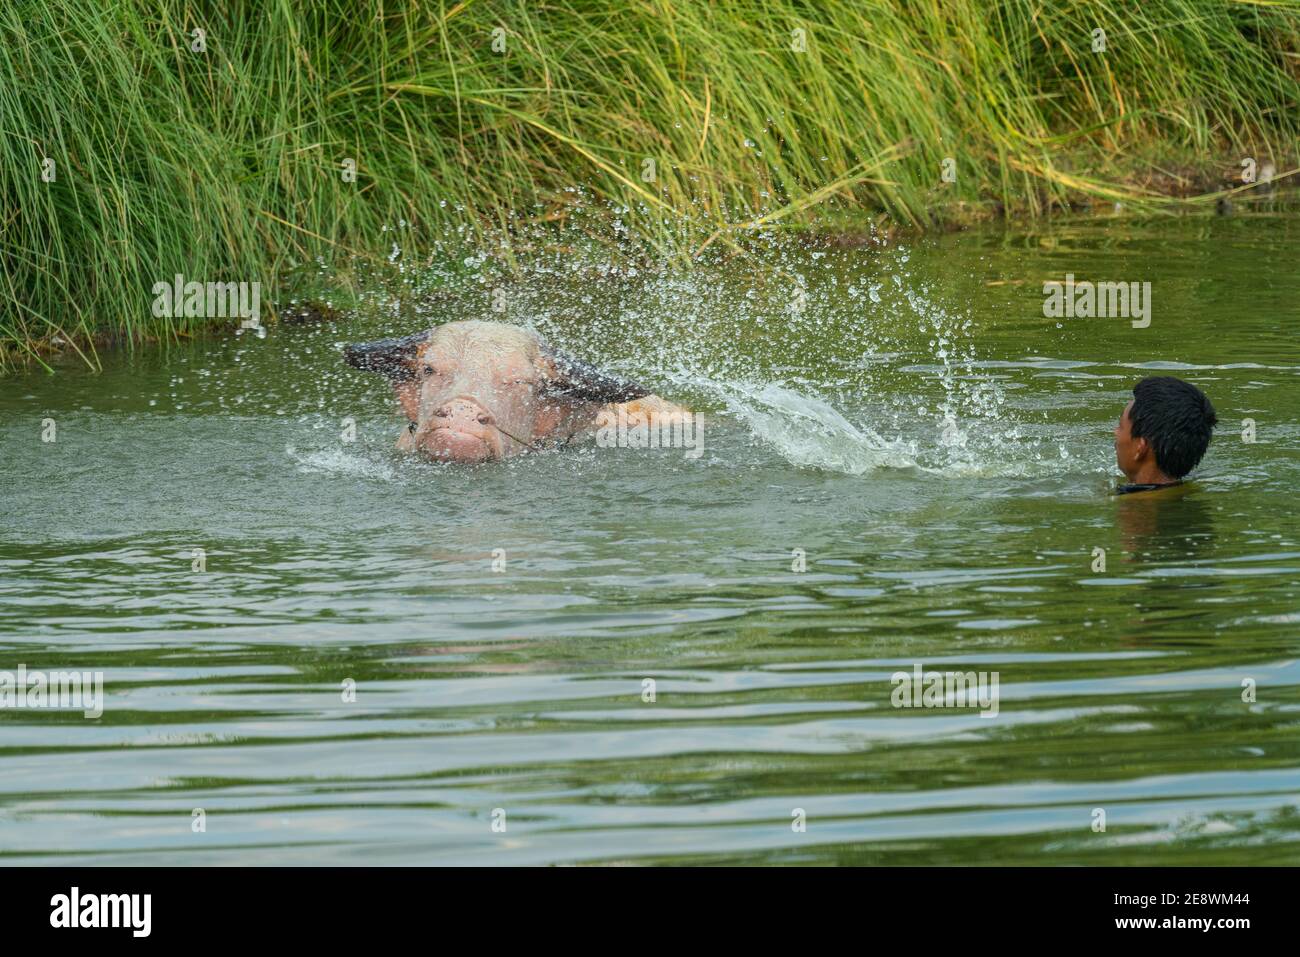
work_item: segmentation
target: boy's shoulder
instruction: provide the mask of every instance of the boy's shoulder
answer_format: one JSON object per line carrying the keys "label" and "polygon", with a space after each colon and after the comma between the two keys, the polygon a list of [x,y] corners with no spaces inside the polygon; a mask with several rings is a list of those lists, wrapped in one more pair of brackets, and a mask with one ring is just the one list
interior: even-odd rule
{"label": "boy's shoulder", "polygon": [[1113,494],[1117,496],[1142,493],[1146,496],[1165,498],[1179,497],[1188,490],[1189,485],[1186,481],[1180,480],[1169,483],[1157,483],[1153,484],[1133,483],[1121,485],[1116,488]]}

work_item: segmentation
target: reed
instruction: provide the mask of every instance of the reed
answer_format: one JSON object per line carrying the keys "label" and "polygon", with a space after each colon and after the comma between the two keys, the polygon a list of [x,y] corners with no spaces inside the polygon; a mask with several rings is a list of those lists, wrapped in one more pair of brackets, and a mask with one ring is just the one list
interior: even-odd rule
{"label": "reed", "polygon": [[754,231],[882,221],[921,228],[995,212],[1036,215],[1083,201],[1121,202],[1142,213],[1198,186],[1182,169],[1230,176],[1243,156],[1290,166],[1300,122],[1300,3],[1220,0],[840,0],[656,0],[438,3],[416,0],[7,0],[0,13],[0,356],[33,358],[60,341],[93,364],[96,342],[186,335],[212,320],[155,317],[150,289],[177,274],[204,281],[262,281],[264,302],[286,295],[293,277],[349,263],[400,260],[410,268],[462,245],[515,253],[524,238],[564,224],[595,243],[685,263],[705,250],[741,246]]}

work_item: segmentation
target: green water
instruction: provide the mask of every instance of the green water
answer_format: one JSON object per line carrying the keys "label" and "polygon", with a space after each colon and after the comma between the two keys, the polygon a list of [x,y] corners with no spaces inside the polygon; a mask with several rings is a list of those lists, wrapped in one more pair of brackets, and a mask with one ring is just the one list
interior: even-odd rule
{"label": "green water", "polygon": [[[106,356],[104,372],[30,373],[0,382],[0,668],[103,671],[104,715],[0,709],[0,858],[10,863],[225,864],[445,863],[1270,864],[1300,862],[1300,583],[1299,218],[1262,213],[1224,219],[1073,223],[942,237],[883,252],[785,250],[756,272],[731,264],[688,276],[602,275],[585,262],[535,269],[509,289],[507,321],[530,321],[561,347],[637,376],[705,413],[705,451],[579,448],[461,469],[401,460],[391,447],[401,425],[382,384],[338,361],[342,343],[412,329],[380,320],[294,327]],[[1161,370],[1198,382],[1216,404],[1222,424],[1190,494],[1171,501],[1115,498],[1111,430],[1135,380]],[[1043,318],[1043,280],[1079,278],[1152,282],[1152,320]],[[969,708],[893,708],[891,674],[922,668],[999,674],[997,716]],[[429,320],[496,316],[472,277],[427,308]]]}

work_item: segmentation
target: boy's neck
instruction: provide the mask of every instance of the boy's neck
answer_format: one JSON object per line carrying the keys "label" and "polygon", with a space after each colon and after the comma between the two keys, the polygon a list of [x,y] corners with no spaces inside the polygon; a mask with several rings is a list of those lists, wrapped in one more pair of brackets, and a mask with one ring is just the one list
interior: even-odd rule
{"label": "boy's neck", "polygon": [[1154,462],[1141,464],[1134,473],[1127,476],[1129,483],[1137,485],[1163,485],[1174,484],[1176,480],[1167,475]]}

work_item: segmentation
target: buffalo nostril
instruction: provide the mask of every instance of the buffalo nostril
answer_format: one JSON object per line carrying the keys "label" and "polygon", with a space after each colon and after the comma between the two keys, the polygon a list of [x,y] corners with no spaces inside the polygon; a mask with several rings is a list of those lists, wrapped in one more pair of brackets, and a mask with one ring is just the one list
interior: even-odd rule
{"label": "buffalo nostril", "polygon": [[445,418],[450,415],[450,411],[448,407],[444,406],[437,409],[434,413],[435,417]]}

